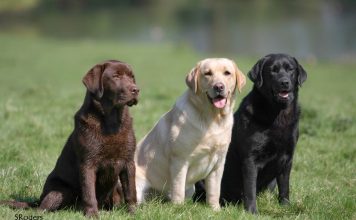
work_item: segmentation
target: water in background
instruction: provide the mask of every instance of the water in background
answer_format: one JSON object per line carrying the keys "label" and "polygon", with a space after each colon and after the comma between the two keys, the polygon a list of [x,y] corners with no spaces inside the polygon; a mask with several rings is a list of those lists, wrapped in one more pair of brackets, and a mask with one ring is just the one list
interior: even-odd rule
{"label": "water in background", "polygon": [[70,9],[61,10],[40,8],[30,13],[18,13],[0,16],[0,30],[56,38],[80,38],[97,40],[110,39],[124,41],[157,43],[166,42],[173,43],[178,46],[190,46],[203,53],[232,53],[242,56],[260,56],[273,52],[286,52],[299,57],[346,60],[355,60],[356,54],[356,1],[310,0],[288,1],[277,0],[271,1],[256,0],[248,1],[193,1],[154,1],[150,4],[135,6],[127,6],[117,5],[113,7],[103,5],[82,9]]}

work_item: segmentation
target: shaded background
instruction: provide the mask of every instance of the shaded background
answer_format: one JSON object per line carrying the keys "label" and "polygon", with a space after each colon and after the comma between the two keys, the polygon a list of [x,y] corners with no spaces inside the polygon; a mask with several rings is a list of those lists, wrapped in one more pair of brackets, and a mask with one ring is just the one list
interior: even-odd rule
{"label": "shaded background", "polygon": [[247,1],[224,0],[218,1],[196,0],[167,1],[163,0],[0,0],[0,32],[9,32],[21,35],[35,35],[63,39],[79,38],[99,41],[104,40],[157,44],[164,43],[171,43],[177,47],[189,47],[203,54],[222,54],[227,53],[239,56],[259,57],[272,52],[287,52],[297,57],[313,61],[320,59],[355,62],[356,52],[356,1],[350,0],[303,0],[295,1],[273,0],[255,0]]}

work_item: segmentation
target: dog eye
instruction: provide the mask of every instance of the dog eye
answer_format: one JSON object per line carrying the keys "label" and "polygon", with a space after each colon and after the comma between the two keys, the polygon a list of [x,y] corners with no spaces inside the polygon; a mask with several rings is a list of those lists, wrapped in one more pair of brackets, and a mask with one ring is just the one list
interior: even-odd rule
{"label": "dog eye", "polygon": [[294,70],[293,66],[286,64],[288,65],[284,65],[284,68],[286,72],[290,72]]}
{"label": "dog eye", "polygon": [[206,76],[212,76],[212,72],[210,71],[206,72],[203,74]]}
{"label": "dog eye", "polygon": [[279,72],[279,68],[276,66],[275,66],[271,68],[271,70],[274,74],[275,73]]}
{"label": "dog eye", "polygon": [[225,71],[224,74],[226,76],[228,76],[232,74],[228,71]]}

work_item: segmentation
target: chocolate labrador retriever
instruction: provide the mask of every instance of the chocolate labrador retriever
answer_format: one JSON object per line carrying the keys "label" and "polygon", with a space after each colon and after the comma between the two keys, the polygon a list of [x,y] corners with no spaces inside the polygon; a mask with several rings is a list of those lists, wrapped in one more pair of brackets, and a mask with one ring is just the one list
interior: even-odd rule
{"label": "chocolate labrador retriever", "polygon": [[[267,188],[274,189],[276,179],[279,191],[279,200],[281,204],[289,204],[289,179],[291,170],[294,151],[298,138],[298,124],[300,112],[300,108],[297,101],[299,88],[307,78],[306,72],[296,59],[286,54],[270,54],[259,60],[248,74],[249,77],[254,83],[253,89],[243,100],[234,116],[234,124],[232,134],[232,138],[227,155],[221,186],[221,195],[220,199],[223,204],[228,203],[235,203],[243,201],[246,210],[253,213],[257,213],[256,194]],[[203,186],[201,182],[195,185],[200,196],[204,194]]]}
{"label": "chocolate labrador retriever", "polygon": [[63,149],[52,172],[47,177],[40,200],[36,204],[16,201],[2,202],[16,208],[37,207],[41,210],[53,211],[74,205],[78,202],[83,208],[86,216],[98,216],[98,208],[110,209],[120,201],[120,192],[122,192],[125,201],[128,205],[129,211],[133,213],[136,203],[135,171],[134,156],[136,142],[132,125],[132,119],[129,114],[128,106],[136,105],[139,91],[136,85],[133,73],[129,65],[120,61],[110,60],[93,67],[83,78],[83,82],[87,89],[84,103],[74,117],[75,125],[74,129]]}

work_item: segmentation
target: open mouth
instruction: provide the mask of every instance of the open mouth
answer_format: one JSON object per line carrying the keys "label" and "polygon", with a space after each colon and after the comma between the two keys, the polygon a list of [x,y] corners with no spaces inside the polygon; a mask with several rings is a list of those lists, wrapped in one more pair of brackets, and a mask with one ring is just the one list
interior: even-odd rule
{"label": "open mouth", "polygon": [[207,94],[207,96],[211,103],[217,108],[221,109],[225,107],[227,102],[227,98],[221,95],[217,95],[216,97],[212,98]]}
{"label": "open mouth", "polygon": [[138,102],[138,101],[136,98],[131,100],[126,104],[131,107],[132,106],[137,104]]}
{"label": "open mouth", "polygon": [[282,91],[278,93],[278,97],[282,99],[288,99],[289,97],[289,91]]}

